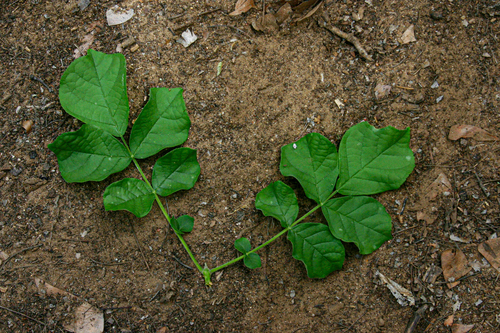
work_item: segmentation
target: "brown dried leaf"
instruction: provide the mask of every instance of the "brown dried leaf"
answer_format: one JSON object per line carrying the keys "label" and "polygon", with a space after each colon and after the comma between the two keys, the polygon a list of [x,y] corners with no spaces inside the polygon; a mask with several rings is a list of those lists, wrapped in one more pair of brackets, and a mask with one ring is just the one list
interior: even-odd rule
{"label": "brown dried leaf", "polygon": [[416,42],[416,39],[414,33],[414,26],[412,23],[403,34],[401,38],[402,45],[403,44],[407,44],[412,42]]}
{"label": "brown dried leaf", "polygon": [[287,3],[280,7],[280,8],[276,14],[275,15],[277,23],[280,24],[282,23],[292,15],[292,8],[290,4],[288,3]]}
{"label": "brown dried leaf", "polygon": [[32,120],[26,120],[22,122],[22,126],[26,131],[26,133],[30,133],[32,129],[32,127],[34,123]]}
{"label": "brown dried leaf", "polygon": [[478,127],[471,125],[455,125],[451,127],[448,137],[451,140],[457,140],[461,138],[472,138],[478,141],[496,141],[500,140],[499,138],[493,135]]}
{"label": "brown dried leaf", "polygon": [[500,272],[500,238],[496,238],[487,241],[479,245],[478,249],[481,254],[485,257],[492,266]]}
{"label": "brown dried leaf", "polygon": [[228,15],[233,16],[235,16],[240,15],[248,11],[252,8],[257,8],[254,2],[254,0],[238,0],[235,6],[235,10]]}
{"label": "brown dried leaf", "polygon": [[309,0],[301,3],[296,6],[293,7],[293,11],[296,13],[301,13],[307,11],[315,6],[318,2],[323,1],[321,0]]}
{"label": "brown dried leaf", "polygon": [[98,309],[94,307],[88,303],[84,302],[83,304],[78,307],[75,311],[75,316],[73,320],[70,324],[64,326],[65,329],[71,332],[78,333],[102,333],[104,330],[104,316],[102,310]]}
{"label": "brown dried leaf", "polygon": [[434,182],[429,186],[425,195],[425,197],[429,200],[434,200],[439,194],[443,194],[445,192],[451,192],[452,190],[452,186],[447,177],[442,173],[440,173]]}
{"label": "brown dried leaf", "polygon": [[441,256],[441,264],[443,271],[443,275],[446,282],[449,282],[447,287],[452,288],[459,284],[458,279],[466,275],[471,269],[468,265],[467,259],[462,251],[458,249],[454,250],[449,249],[443,252]]}
{"label": "brown dried leaf", "polygon": [[307,14],[302,17],[295,20],[295,22],[299,22],[304,20],[308,18],[314,14],[322,5],[322,0],[317,2],[316,2],[314,6]]}
{"label": "brown dried leaf", "polygon": [[278,24],[274,15],[272,14],[267,14],[264,16],[259,18],[252,21],[252,26],[256,31],[267,32],[267,33],[277,31],[279,28]]}
{"label": "brown dried leaf", "polygon": [[452,333],[466,333],[470,331],[474,326],[474,324],[471,325],[455,324],[451,327]]}
{"label": "brown dried leaf", "polygon": [[47,283],[43,280],[39,278],[35,278],[35,283],[40,293],[44,294],[48,296],[59,296],[57,295],[64,296],[68,296],[74,298],[78,298],[74,295],[69,293],[68,292],[55,287]]}
{"label": "brown dried leaf", "polygon": [[444,321],[444,325],[448,327],[450,327],[453,323],[454,319],[454,315],[453,314],[451,315]]}

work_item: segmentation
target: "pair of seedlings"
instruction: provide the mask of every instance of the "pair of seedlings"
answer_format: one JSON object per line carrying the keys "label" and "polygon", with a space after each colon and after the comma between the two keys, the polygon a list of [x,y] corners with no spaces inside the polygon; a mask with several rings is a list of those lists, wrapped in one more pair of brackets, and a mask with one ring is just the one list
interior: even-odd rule
{"label": "pair of seedlings", "polygon": [[[200,173],[196,150],[182,147],[174,149],[158,159],[154,166],[151,181],[146,177],[137,160],[151,157],[166,148],[178,147],[187,140],[191,123],[183,100],[182,89],[151,88],[149,100],[133,125],[128,142],[123,138],[128,125],[129,107],[126,85],[126,66],[123,54],[108,55],[89,49],[88,55],[75,60],[67,69],[61,78],[59,96],[62,107],[71,115],[82,121],[84,125],[78,131],[61,134],[48,148],[57,155],[61,176],[68,182],[100,181],[134,163],[142,179],[126,178],[107,186],[103,196],[105,210],[126,210],[138,217],[146,217],[155,201],[197,268],[203,276],[207,285],[211,285],[211,274],[241,260],[251,269],[261,267],[261,259],[256,252],[286,233],[293,247],[292,257],[304,263],[309,278],[323,278],[342,267],[345,257],[343,242],[354,242],[362,254],[370,254],[391,238],[392,220],[381,203],[368,196],[400,187],[414,168],[414,155],[409,147],[410,129],[398,130],[392,127],[377,129],[365,122],[353,126],[344,135],[338,148],[319,133],[309,133],[296,142],[282,146],[280,168],[282,175],[296,178],[302,187],[306,196],[318,204],[298,219],[299,208],[297,198],[292,188],[280,181],[272,183],[257,194],[255,205],[266,216],[271,216],[280,221],[283,231],[253,249],[248,238],[237,239],[233,245],[242,255],[215,268],[201,267],[182,236],[193,230],[194,218],[187,215],[177,217],[169,216],[160,198],[168,196],[180,190],[187,190],[193,187]],[[320,208],[327,223],[304,222],[307,217]]]}

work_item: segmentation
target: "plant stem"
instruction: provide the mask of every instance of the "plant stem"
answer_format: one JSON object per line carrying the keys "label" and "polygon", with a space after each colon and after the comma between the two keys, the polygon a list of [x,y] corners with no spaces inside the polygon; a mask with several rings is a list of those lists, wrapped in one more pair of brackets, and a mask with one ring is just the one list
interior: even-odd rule
{"label": "plant stem", "polygon": [[[144,173],[137,160],[133,156],[126,142],[122,136],[121,138],[122,142],[128,151],[136,168],[145,182],[151,190],[155,197],[155,199],[163,214],[167,220],[171,227],[171,218],[162,203],[160,198],[151,184]],[[197,268],[203,275],[203,269],[197,261],[189,247],[180,233],[175,232],[175,233],[184,247],[186,251]]]}

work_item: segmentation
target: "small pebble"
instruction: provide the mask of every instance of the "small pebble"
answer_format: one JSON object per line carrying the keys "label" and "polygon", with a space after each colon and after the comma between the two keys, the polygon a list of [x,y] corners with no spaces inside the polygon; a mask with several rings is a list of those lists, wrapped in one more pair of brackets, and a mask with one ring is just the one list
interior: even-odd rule
{"label": "small pebble", "polygon": [[381,318],[379,318],[378,321],[378,325],[381,327],[385,326],[385,321]]}
{"label": "small pebble", "polygon": [[432,19],[437,21],[443,19],[443,15],[442,12],[438,11],[431,11],[430,16]]}

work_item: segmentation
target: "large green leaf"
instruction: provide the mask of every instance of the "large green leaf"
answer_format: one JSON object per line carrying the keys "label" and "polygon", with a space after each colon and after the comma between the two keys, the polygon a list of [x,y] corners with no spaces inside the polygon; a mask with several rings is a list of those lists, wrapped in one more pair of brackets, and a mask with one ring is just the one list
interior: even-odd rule
{"label": "large green leaf", "polygon": [[200,167],[197,158],[197,151],[189,148],[177,148],[159,159],[154,165],[152,177],[152,186],[159,195],[163,196],[167,196],[180,190],[186,190],[192,188],[200,175]]}
{"label": "large green leaf", "polygon": [[181,235],[191,232],[194,226],[194,218],[188,215],[183,215],[177,218],[171,218],[171,225],[175,232]]}
{"label": "large green leaf", "polygon": [[383,205],[376,200],[372,198],[364,196],[349,196],[328,200],[322,207],[322,211],[328,222],[331,233],[336,237],[345,242],[354,242],[358,247],[361,254],[368,254],[376,250],[386,241],[392,238],[391,232],[392,228],[391,217],[386,211]]}
{"label": "large green leaf", "polygon": [[72,62],[63,74],[60,83],[59,95],[60,103],[67,113],[86,123],[90,124],[107,131],[116,137],[124,134],[128,125],[129,104],[127,95],[126,80],[126,68],[124,56],[120,53],[106,54],[88,49],[88,54]]}
{"label": "large green leaf", "polygon": [[415,165],[413,151],[409,148],[410,134],[410,129],[398,130],[391,126],[377,130],[366,122],[362,122],[350,128],[342,138],[339,148],[339,163],[340,173],[337,188],[340,194],[347,195],[369,195],[399,188],[412,171]]}
{"label": "large green leaf", "polygon": [[176,146],[184,143],[187,139],[191,122],[187,113],[186,108],[182,94],[183,90],[180,88],[171,89],[163,88],[152,88],[150,91],[150,99],[137,119],[131,131],[129,144],[132,152],[136,158],[146,158],[153,155],[166,148]]}
{"label": "large green leaf", "polygon": [[314,200],[319,203],[324,202],[332,192],[338,176],[337,153],[335,146],[326,138],[320,134],[316,133],[310,133],[305,136],[295,143],[282,147],[280,170],[284,176],[293,176],[299,181],[304,190],[307,197]]}
{"label": "large green leaf", "polygon": [[303,223],[295,226],[288,232],[288,238],[291,242],[293,246],[293,257],[298,260],[301,260],[306,266],[308,276],[311,278],[323,278],[327,276],[333,271],[341,269],[345,258],[345,250],[341,242],[332,235],[327,225],[316,223]]}
{"label": "large green leaf", "polygon": [[127,167],[131,161],[130,155],[124,146],[115,138],[107,132],[89,125],[84,124],[78,131],[65,133],[61,135],[52,143],[47,147],[56,154],[58,160],[61,176],[68,182],[100,181],[112,174],[120,171]]}
{"label": "large green leaf", "polygon": [[107,211],[126,210],[132,213],[139,218],[146,216],[149,212],[155,199],[155,197],[152,191],[143,180],[132,178],[125,178],[123,180],[113,183],[106,188],[103,197],[104,206]]}
{"label": "large green leaf", "polygon": [[282,226],[285,228],[289,226],[294,222],[298,215],[299,208],[296,196],[292,188],[280,181],[273,182],[257,194],[255,202],[256,208],[262,211],[265,216],[271,216],[280,221]]}

